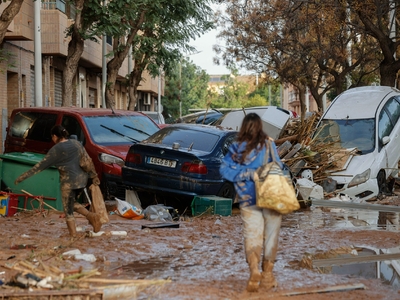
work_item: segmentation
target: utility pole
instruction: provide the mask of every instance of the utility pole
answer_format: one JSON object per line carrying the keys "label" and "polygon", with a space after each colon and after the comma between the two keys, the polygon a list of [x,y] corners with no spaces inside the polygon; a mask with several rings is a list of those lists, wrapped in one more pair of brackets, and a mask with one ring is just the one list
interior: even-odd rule
{"label": "utility pole", "polygon": [[41,1],[34,1],[34,25],[35,29],[34,34],[34,74],[35,98],[34,102],[36,107],[43,107],[42,86],[42,65],[41,32]]}

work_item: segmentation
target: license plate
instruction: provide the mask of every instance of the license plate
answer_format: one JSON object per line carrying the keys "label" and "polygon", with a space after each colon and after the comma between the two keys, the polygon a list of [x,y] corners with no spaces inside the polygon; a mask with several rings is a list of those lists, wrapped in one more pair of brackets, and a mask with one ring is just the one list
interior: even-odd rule
{"label": "license plate", "polygon": [[159,158],[154,157],[150,157],[148,160],[148,163],[151,164],[168,167],[173,168],[177,167],[176,166],[176,161]]}

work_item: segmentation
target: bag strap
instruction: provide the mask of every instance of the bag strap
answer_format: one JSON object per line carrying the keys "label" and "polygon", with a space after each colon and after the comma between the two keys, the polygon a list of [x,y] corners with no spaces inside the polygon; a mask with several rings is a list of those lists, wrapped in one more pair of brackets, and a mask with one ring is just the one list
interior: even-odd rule
{"label": "bag strap", "polygon": [[266,150],[264,158],[263,165],[267,164],[268,163],[269,155],[270,157],[270,153],[271,151],[271,156],[273,161],[275,161],[275,157],[273,149],[272,149],[270,141],[267,139],[265,144]]}
{"label": "bag strap", "polygon": [[272,144],[269,139],[268,141],[267,139],[267,142],[269,149],[271,153],[272,161],[275,162],[277,161],[276,158],[274,149],[272,148]]}

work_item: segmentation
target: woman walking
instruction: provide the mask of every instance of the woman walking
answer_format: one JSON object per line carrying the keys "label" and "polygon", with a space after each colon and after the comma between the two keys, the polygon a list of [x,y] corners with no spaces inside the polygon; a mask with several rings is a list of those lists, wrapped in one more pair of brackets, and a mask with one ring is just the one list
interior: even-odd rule
{"label": "woman walking", "polygon": [[[249,113],[243,120],[241,128],[238,134],[237,139],[230,147],[228,152],[224,158],[220,168],[220,172],[223,178],[234,183],[235,188],[239,203],[243,227],[244,243],[246,260],[250,269],[250,276],[247,286],[247,291],[252,292],[258,291],[259,286],[267,290],[278,285],[272,272],[278,246],[279,233],[281,224],[281,214],[272,210],[260,208],[256,206],[256,199],[255,184],[253,179],[254,173],[264,162],[264,157],[266,153],[266,143],[269,138],[267,134],[263,131],[261,118],[256,113]],[[282,163],[279,159],[274,142],[270,139],[275,156],[282,168]],[[260,271],[260,262],[262,259],[262,274]],[[271,161],[270,155],[267,161]]]}
{"label": "woman walking", "polygon": [[74,215],[74,211],[85,216],[93,228],[94,233],[100,231],[102,225],[99,215],[88,211],[85,207],[75,201],[81,194],[88,182],[88,178],[92,178],[92,184],[99,185],[100,181],[95,170],[94,164],[84,148],[77,140],[72,139],[68,139],[69,134],[65,128],[60,125],[56,125],[51,130],[51,135],[52,139],[55,144],[48,152],[43,159],[30,169],[18,177],[15,181],[15,185],[32,176],[52,166],[57,167],[60,175],[60,182],[62,202],[70,237],[76,236],[76,228]]}

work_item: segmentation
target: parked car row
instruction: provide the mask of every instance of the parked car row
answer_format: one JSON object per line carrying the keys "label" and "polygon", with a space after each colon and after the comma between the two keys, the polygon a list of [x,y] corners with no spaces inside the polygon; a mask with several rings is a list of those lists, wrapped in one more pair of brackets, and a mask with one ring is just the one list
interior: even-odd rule
{"label": "parked car row", "polygon": [[[93,160],[102,183],[102,188],[105,195],[124,199],[126,188],[161,195],[172,194],[192,199],[197,195],[216,195],[233,199],[235,193],[232,183],[224,181],[219,174],[219,166],[230,145],[235,139],[245,113],[256,112],[263,118],[265,130],[274,138],[278,138],[292,114],[288,111],[274,106],[249,108],[234,111],[224,114],[218,111],[201,112],[181,119],[182,123],[161,126],[148,116],[139,112],[104,109],[62,108],[20,108],[13,111],[9,122],[5,144],[5,153],[16,152],[46,153],[52,146],[50,128],[56,124],[62,124],[72,136],[82,143]],[[398,177],[398,164],[400,157],[400,91],[389,87],[364,87],[351,89],[336,97],[322,117],[313,138],[323,143],[330,141],[340,149],[356,149],[356,154],[350,156],[343,169],[328,175],[337,183],[337,190],[350,196],[365,199],[370,199],[382,191],[390,177]]]}

